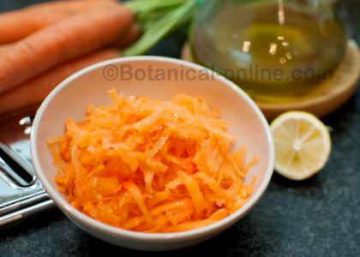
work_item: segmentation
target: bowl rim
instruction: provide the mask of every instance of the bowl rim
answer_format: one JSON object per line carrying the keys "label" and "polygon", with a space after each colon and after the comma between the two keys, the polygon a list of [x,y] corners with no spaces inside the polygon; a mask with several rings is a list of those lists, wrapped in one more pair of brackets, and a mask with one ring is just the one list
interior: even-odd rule
{"label": "bowl rim", "polygon": [[[233,82],[219,74],[203,66],[182,60],[173,58],[156,56],[138,56],[136,57],[121,57],[97,63],[87,67],[71,75],[53,89],[50,94],[46,97],[37,111],[32,127],[30,144],[32,159],[36,173],[41,183],[50,196],[58,207],[71,217],[73,216],[79,221],[89,227],[95,228],[105,234],[110,234],[133,240],[140,240],[149,242],[158,241],[170,241],[188,238],[192,238],[204,236],[215,232],[234,223],[251,209],[252,209],[262,196],[270,183],[274,168],[275,157],[273,140],[271,134],[270,128],[265,117],[253,100],[239,87]],[[269,149],[269,159],[264,178],[258,189],[254,194],[240,209],[221,220],[206,226],[187,231],[166,233],[151,233],[131,231],[103,223],[81,212],[71,205],[65,198],[61,197],[61,193],[54,187],[46,177],[42,168],[37,150],[37,141],[40,123],[47,108],[51,102],[62,90],[71,85],[74,80],[91,72],[105,67],[109,65],[116,65],[131,62],[141,62],[143,61],[166,62],[171,64],[180,65],[185,67],[208,72],[215,75],[216,80],[232,90],[248,104],[253,110],[260,122],[266,135],[266,139]]]}

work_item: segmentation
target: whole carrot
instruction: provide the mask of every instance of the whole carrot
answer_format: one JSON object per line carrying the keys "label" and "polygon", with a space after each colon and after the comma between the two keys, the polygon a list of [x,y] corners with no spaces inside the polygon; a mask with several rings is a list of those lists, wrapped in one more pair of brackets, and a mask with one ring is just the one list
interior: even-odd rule
{"label": "whole carrot", "polygon": [[128,30],[124,36],[124,37],[119,40],[119,42],[117,42],[116,46],[120,48],[126,48],[140,38],[140,37],[142,33],[140,26],[138,24],[134,23]]}
{"label": "whole carrot", "polygon": [[116,0],[57,0],[49,2],[48,2],[31,5],[22,9],[23,10],[33,10],[50,11],[54,11],[73,10],[74,8],[80,10],[85,6],[86,9],[88,5],[89,6],[99,4],[115,3],[118,1]]}
{"label": "whole carrot", "polygon": [[2,24],[0,27],[0,44],[6,44],[15,42],[24,38],[44,27],[64,19],[64,17],[68,17],[68,14],[60,12],[52,13],[42,13],[42,14],[31,12],[20,12],[18,13],[10,13],[4,14],[0,16],[0,24]]}
{"label": "whole carrot", "polygon": [[127,8],[117,4],[78,14],[35,33],[21,41],[10,46],[0,54],[0,93],[4,92],[49,69],[57,65],[99,49],[106,47],[115,43],[121,38],[134,21],[132,12]]}
{"label": "whole carrot", "polygon": [[49,94],[51,90],[66,78],[77,71],[78,71],[85,67],[96,63],[102,61],[118,57],[120,56],[120,52],[115,49],[108,49],[106,50],[102,50],[77,59],[54,68],[28,81],[16,88],[4,94],[0,95],[0,113],[4,113],[19,109],[28,106],[38,104]]}
{"label": "whole carrot", "polygon": [[0,14],[0,44],[6,44],[15,42],[26,37],[39,30],[56,22],[58,22],[70,16],[87,10],[96,8],[101,5],[101,6],[115,4],[109,1],[79,0],[75,1],[59,1],[39,4],[18,10]]}

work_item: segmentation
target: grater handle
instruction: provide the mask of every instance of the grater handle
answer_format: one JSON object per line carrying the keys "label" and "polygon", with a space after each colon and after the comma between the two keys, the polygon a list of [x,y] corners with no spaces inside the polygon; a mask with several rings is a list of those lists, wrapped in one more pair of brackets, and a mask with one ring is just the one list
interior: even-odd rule
{"label": "grater handle", "polygon": [[0,217],[0,227],[20,220],[25,218],[29,216],[40,212],[50,208],[54,206],[54,201],[49,199],[43,202],[41,202],[35,205],[22,209],[4,216]]}

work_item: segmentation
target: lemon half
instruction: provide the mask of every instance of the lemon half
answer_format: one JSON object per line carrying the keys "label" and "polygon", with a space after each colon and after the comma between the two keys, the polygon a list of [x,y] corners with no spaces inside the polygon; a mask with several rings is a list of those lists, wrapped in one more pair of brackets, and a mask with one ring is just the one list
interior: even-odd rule
{"label": "lemon half", "polygon": [[316,117],[314,115],[304,112],[288,112],[280,116],[272,122],[271,127],[272,132],[275,145],[276,155],[276,162],[275,167],[277,172],[281,175],[293,180],[304,180],[311,177],[319,172],[324,167],[328,160],[331,152],[331,140],[328,128]]}

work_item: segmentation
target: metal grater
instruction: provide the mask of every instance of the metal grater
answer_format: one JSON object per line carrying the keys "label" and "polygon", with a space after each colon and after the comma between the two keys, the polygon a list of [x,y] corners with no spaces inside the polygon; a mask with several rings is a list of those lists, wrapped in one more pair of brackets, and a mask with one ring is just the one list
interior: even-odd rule
{"label": "metal grater", "polygon": [[0,121],[0,150],[0,226],[14,222],[53,206],[53,202],[44,190],[35,175],[35,173],[31,164],[29,135],[31,130],[31,125],[32,117],[24,114],[22,111]]}

